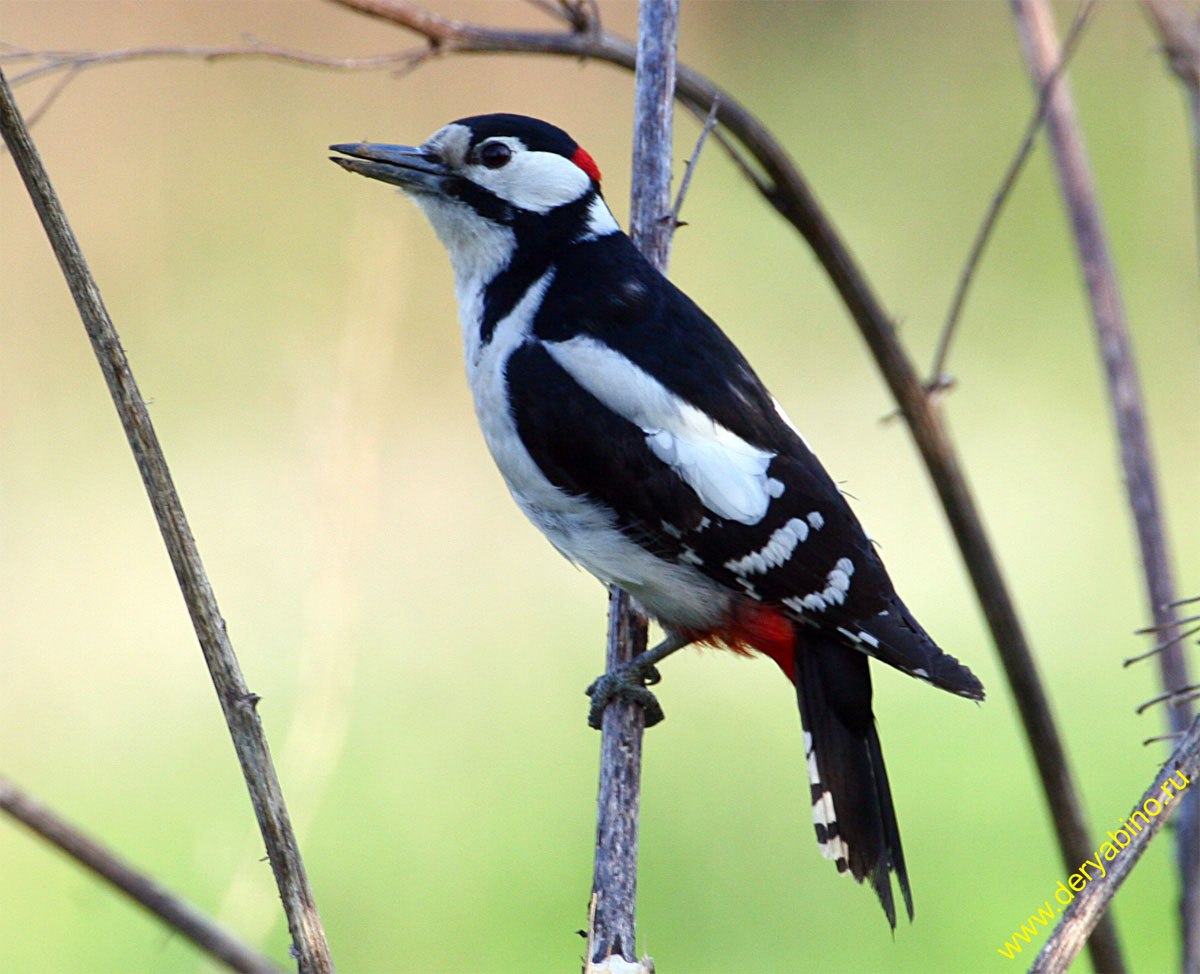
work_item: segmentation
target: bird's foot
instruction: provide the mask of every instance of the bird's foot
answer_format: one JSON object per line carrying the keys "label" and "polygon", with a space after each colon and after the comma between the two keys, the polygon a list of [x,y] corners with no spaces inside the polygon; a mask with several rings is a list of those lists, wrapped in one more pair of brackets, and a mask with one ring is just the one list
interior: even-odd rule
{"label": "bird's foot", "polygon": [[645,714],[645,726],[650,727],[664,720],[664,713],[654,694],[647,688],[660,682],[661,677],[653,661],[637,657],[628,663],[604,674],[591,683],[585,692],[592,699],[587,722],[592,728],[601,729],[604,711],[613,700],[620,699],[640,706]]}

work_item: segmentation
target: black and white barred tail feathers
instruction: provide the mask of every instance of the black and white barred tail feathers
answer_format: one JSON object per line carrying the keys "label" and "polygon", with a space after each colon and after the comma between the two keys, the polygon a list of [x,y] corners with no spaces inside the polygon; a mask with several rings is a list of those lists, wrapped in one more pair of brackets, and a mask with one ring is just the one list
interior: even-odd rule
{"label": "black and white barred tail feathers", "polygon": [[859,882],[868,881],[875,891],[892,928],[897,924],[891,877],[894,873],[910,920],[913,916],[913,903],[895,813],[872,710],[872,686],[867,657],[817,633],[801,629],[796,638],[796,689],[803,728],[816,836],[823,855],[833,861],[840,872],[848,872]]}

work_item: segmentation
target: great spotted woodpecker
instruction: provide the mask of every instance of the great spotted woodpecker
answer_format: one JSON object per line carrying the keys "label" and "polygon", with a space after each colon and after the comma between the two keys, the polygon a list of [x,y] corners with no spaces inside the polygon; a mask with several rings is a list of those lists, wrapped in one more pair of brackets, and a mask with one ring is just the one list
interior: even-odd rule
{"label": "great spotted woodpecker", "polygon": [[[646,261],[619,227],[602,197],[598,165],[567,133],[543,121],[511,114],[491,114],[452,121],[418,147],[362,143],[331,146],[344,169],[399,186],[422,207],[453,263],[470,387],[487,444],[517,505],[561,553],[608,585],[627,590],[664,628],[666,640],[630,666],[623,683],[644,695],[651,664],[680,646],[699,641],[771,656],[795,686],[802,723],[816,834],[822,853],[860,882],[869,877],[893,929],[896,923],[890,872],[896,876],[910,919],[914,913],[900,836],[872,711],[871,657],[952,693],[980,701],[984,688],[971,671],[938,648],[897,595],[879,556],[835,484],[735,345],[704,312]],[[602,685],[593,698],[600,707],[623,686]]]}

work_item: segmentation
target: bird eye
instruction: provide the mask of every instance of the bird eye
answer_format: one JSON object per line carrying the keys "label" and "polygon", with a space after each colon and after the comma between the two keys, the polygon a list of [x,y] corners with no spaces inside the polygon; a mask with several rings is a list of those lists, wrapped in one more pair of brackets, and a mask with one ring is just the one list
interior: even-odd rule
{"label": "bird eye", "polygon": [[512,149],[503,142],[487,142],[481,148],[479,154],[480,161],[485,168],[492,169],[501,168],[509,162],[512,156]]}

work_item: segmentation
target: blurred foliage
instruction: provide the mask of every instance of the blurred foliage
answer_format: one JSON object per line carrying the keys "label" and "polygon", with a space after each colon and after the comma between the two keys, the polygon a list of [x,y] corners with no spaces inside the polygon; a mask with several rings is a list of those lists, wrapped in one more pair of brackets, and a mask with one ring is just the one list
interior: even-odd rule
{"label": "blurred foliage", "polygon": [[[464,385],[448,264],[414,207],[324,161],[330,142],[419,140],[452,117],[501,109],[563,123],[600,161],[615,211],[627,212],[631,77],[602,65],[525,57],[475,57],[432,62],[409,76],[345,75],[261,63],[142,62],[89,71],[69,87],[34,131],[148,399],[274,748],[340,969],[367,972],[563,971],[576,967],[590,877],[597,738],[585,725],[583,688],[602,664],[604,594],[523,523],[486,457]],[[878,670],[877,707],[915,888],[917,922],[890,935],[871,893],[837,877],[813,845],[795,703],[774,667],[707,651],[670,661],[660,693],[670,719],[648,736],[640,877],[642,945],[666,972],[1017,970],[995,950],[1065,877],[1005,684],[928,484],[880,381],[814,261],[713,145],[700,160],[671,273],[737,340],[858,504],[908,601],[943,644],[979,672],[991,694],[980,708]],[[0,766],[18,782],[282,961],[287,936],[225,731],[123,438],[52,258],[11,167],[0,166],[4,258],[0,275]],[[1162,716],[1133,709],[1157,690],[1151,664],[1123,670],[1145,615],[1114,445],[1074,259],[1046,156],[1038,150],[1001,222],[967,308],[948,412],[1054,699],[1098,840],[1147,785],[1164,752],[1139,743],[1162,730]],[[788,144],[898,321],[917,361],[927,363],[971,237],[1033,105],[1004,3],[685,3],[681,57],[729,87]],[[1135,5],[1098,10],[1072,71],[1140,356],[1181,585],[1200,590],[1197,261],[1183,102]],[[209,971],[191,947],[10,823],[0,823],[0,969],[13,972]],[[235,42],[243,35],[337,55],[375,54],[411,44],[385,26],[320,3],[0,0],[0,38],[34,50]],[[1178,953],[1169,841],[1154,845],[1115,904],[1133,968],[1169,971]],[[529,4],[444,2],[435,7],[463,19],[540,24]],[[602,3],[609,25],[633,33],[632,3]],[[681,116],[676,149],[688,153],[698,125]],[[17,92],[32,107],[50,90],[45,80]]]}

